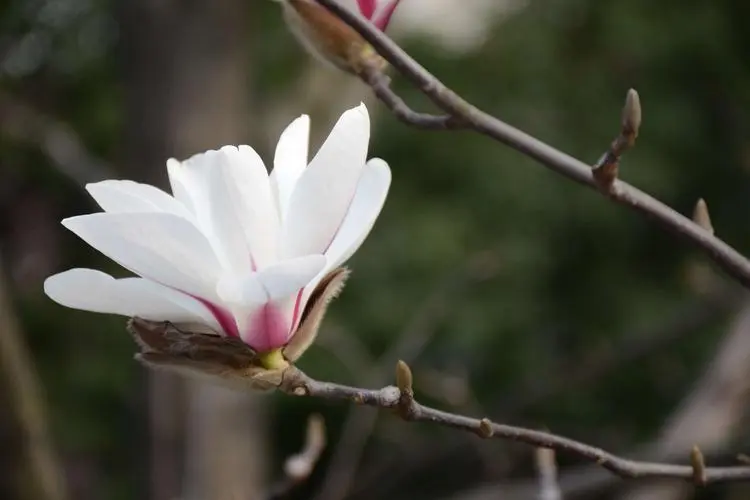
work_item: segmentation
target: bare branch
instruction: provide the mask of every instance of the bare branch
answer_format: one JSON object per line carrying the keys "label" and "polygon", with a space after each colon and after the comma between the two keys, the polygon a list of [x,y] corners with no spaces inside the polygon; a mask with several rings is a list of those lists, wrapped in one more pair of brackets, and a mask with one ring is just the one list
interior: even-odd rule
{"label": "bare branch", "polygon": [[[620,457],[602,449],[551,433],[491,422],[487,419],[479,419],[435,409],[418,403],[410,393],[402,393],[395,385],[373,390],[315,380],[293,366],[285,371],[280,390],[290,395],[315,397],[330,400],[339,400],[396,411],[405,421],[428,422],[442,426],[466,431],[483,436],[513,441],[573,454],[590,461],[623,478],[671,478],[693,481],[695,472],[693,465],[677,465],[633,460]],[[731,466],[727,467],[704,467],[705,484],[731,481],[750,480],[750,466]]]}
{"label": "bare branch", "polygon": [[374,93],[398,119],[407,124],[419,128],[429,130],[444,130],[462,128],[461,122],[450,115],[435,115],[417,112],[408,106],[390,87],[390,78],[381,71],[371,66],[366,66],[362,71],[360,75],[363,81],[371,87]]}
{"label": "bare branch", "polygon": [[[466,127],[506,145],[537,161],[549,169],[574,181],[589,187],[599,189],[590,166],[488,114],[469,103],[439,80],[422,66],[386,35],[366,20],[359,17],[334,0],[316,0],[354,29],[385,59],[439,107]],[[612,200],[653,218],[666,228],[691,242],[705,251],[715,263],[731,276],[746,286],[750,286],[750,261],[725,242],[706,231],[697,224],[646,193],[620,180],[614,180],[606,194]]]}

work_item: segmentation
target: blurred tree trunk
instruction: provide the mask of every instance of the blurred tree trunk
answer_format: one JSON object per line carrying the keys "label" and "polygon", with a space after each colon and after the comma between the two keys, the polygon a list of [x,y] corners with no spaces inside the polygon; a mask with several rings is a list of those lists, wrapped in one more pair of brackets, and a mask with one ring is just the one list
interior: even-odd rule
{"label": "blurred tree trunk", "polygon": [[[250,57],[247,36],[252,3],[241,0],[219,0],[211,2],[184,0],[124,0],[120,5],[127,120],[123,156],[128,177],[165,185],[165,160],[171,156],[182,159],[203,150],[247,141],[250,91],[248,83]],[[181,380],[165,374],[150,373],[150,406],[152,430],[151,497],[155,500],[170,500],[179,497],[185,500],[256,499],[262,486],[263,471],[262,414],[256,401],[250,396]]]}

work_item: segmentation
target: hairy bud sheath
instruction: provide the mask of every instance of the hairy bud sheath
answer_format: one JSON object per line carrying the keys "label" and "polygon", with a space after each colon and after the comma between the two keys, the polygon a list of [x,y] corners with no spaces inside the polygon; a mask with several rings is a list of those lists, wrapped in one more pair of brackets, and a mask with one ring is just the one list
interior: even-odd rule
{"label": "hairy bud sheath", "polygon": [[372,47],[362,36],[340,19],[313,0],[283,0],[281,3],[283,8],[284,18],[291,31],[311,55],[323,62],[351,74],[359,75],[366,66],[382,71],[388,64]]}

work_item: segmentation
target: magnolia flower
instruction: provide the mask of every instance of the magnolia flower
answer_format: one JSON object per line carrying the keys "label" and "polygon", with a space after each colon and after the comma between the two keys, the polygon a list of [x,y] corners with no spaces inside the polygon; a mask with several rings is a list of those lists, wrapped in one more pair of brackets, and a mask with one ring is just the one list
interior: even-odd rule
{"label": "magnolia flower", "polygon": [[309,117],[304,114],[290,124],[279,139],[270,176],[258,154],[249,146],[228,146],[196,155],[182,162],[170,158],[167,166],[172,195],[151,186],[125,180],[108,180],[87,185],[87,190],[105,212],[67,218],[61,223],[84,241],[139,277],[117,279],[94,269],[71,269],[46,279],[44,287],[48,297],[65,306],[90,311],[207,327],[210,331],[239,340],[259,353],[282,353],[293,362],[313,341],[327,302],[342,287],[346,272],[340,266],[357,250],[370,231],[385,201],[391,178],[389,167],[382,159],[367,159],[370,124],[365,104],[344,113],[308,166]]}
{"label": "magnolia flower", "polygon": [[[307,50],[319,60],[347,72],[356,74],[361,72],[368,65],[380,70],[385,69],[386,63],[356,31],[314,0],[275,0],[282,5],[284,17],[292,32]],[[385,31],[400,0],[357,0],[357,7],[360,14],[372,22],[380,31]]]}

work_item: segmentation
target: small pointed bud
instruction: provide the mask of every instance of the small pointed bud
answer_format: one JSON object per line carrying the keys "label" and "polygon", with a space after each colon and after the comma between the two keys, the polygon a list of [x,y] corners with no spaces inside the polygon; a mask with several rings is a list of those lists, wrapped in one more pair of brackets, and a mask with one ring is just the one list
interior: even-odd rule
{"label": "small pointed bud", "polygon": [[703,486],[706,484],[707,480],[706,473],[705,460],[703,455],[698,446],[693,446],[690,456],[691,464],[693,468],[693,480],[696,485]]}
{"label": "small pointed bud", "polygon": [[382,71],[387,65],[386,61],[363,39],[361,35],[343,21],[314,0],[280,0],[285,20],[291,31],[309,53],[321,61],[351,74],[359,74],[366,68],[372,68]]}
{"label": "small pointed bud", "polygon": [[413,375],[411,370],[407,363],[402,360],[398,360],[396,367],[396,385],[402,394],[413,394]]}
{"label": "small pointed bud", "polygon": [[478,434],[483,438],[490,438],[494,435],[494,431],[491,424],[490,419],[484,418],[480,420],[478,430]]}
{"label": "small pointed bud", "polygon": [[283,350],[283,354],[289,361],[294,362],[311,346],[315,339],[330,301],[340,293],[349,275],[349,271],[345,267],[336,269],[323,278],[312,293],[302,314],[299,326],[286,346]]}
{"label": "small pointed bud", "polygon": [[631,147],[637,137],[641,123],[642,115],[641,105],[639,95],[636,90],[630,89],[627,94],[622,116],[622,127],[623,133],[628,137]]}
{"label": "small pointed bud", "polygon": [[712,225],[706,202],[702,198],[697,201],[693,213],[693,221],[701,227],[712,234],[714,234],[714,229]]}

